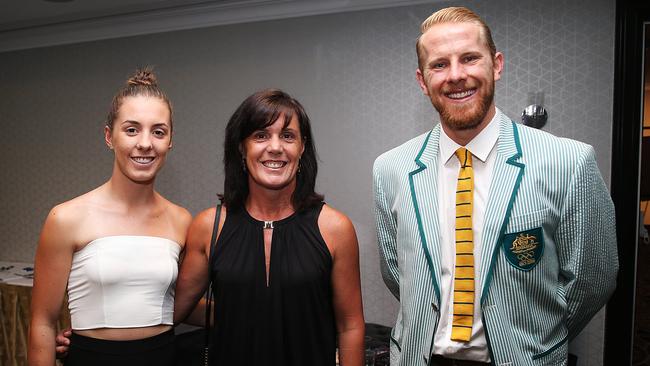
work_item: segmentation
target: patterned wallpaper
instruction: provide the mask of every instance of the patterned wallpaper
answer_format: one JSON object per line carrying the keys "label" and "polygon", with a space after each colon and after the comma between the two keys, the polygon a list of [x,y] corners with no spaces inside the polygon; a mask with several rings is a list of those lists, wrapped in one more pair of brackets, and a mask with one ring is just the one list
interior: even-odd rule
{"label": "patterned wallpaper", "polygon": [[[0,168],[3,173],[0,189],[0,232],[4,239],[0,245],[0,260],[32,261],[42,222],[51,207],[102,184],[110,176],[112,157],[102,141],[102,122],[113,93],[138,65],[155,64],[160,82],[175,106],[175,146],[156,184],[159,192],[195,213],[213,204],[222,187],[222,138],[227,118],[247,95],[263,87],[281,87],[303,102],[313,122],[313,130],[320,159],[319,190],[325,194],[327,202],[347,214],[355,224],[360,244],[365,315],[368,321],[392,325],[398,306],[380,279],[372,209],[371,169],[375,156],[431,128],[438,117],[416,84],[414,43],[422,20],[435,10],[448,5],[467,5],[483,16],[492,28],[497,48],[505,54],[506,65],[501,81],[497,82],[496,105],[517,121],[532,92],[544,92],[549,121],[544,130],[594,145],[605,180],[609,182],[612,116],[615,2],[611,0],[506,0],[434,2],[425,5],[278,20],[182,31],[4,53],[0,53]],[[601,365],[603,317],[601,313],[570,347],[583,365]]]}

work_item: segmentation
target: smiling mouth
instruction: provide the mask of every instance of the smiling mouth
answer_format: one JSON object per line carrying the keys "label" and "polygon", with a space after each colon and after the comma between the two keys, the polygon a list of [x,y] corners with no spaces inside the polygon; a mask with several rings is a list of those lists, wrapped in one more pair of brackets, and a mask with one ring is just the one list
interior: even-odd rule
{"label": "smiling mouth", "polygon": [[149,164],[155,160],[155,158],[153,157],[131,157],[131,159],[135,162],[139,164]]}
{"label": "smiling mouth", "polygon": [[471,90],[467,90],[456,92],[446,93],[445,95],[449,98],[451,99],[458,100],[466,98],[476,93],[476,89],[469,89]]}
{"label": "smiling mouth", "polygon": [[287,163],[288,162],[282,161],[265,161],[261,163],[265,166],[265,167],[273,169],[276,169],[284,167]]}

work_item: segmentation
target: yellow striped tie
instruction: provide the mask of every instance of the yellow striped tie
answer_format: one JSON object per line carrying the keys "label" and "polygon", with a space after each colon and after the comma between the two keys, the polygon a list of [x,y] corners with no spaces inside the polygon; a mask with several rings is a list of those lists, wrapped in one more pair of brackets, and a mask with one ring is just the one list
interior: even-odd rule
{"label": "yellow striped tie", "polygon": [[454,278],[453,315],[451,340],[468,342],[471,337],[473,320],[474,304],[474,268],[473,245],[472,217],[473,205],[473,179],[472,156],[470,152],[461,147],[455,153],[461,164],[458,178],[456,196],[456,213],[455,232],[456,254],[455,274]]}

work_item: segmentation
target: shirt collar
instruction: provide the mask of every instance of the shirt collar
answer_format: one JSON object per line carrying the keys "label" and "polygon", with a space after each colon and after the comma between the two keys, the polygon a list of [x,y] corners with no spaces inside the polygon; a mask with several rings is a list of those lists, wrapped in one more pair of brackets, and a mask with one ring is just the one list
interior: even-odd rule
{"label": "shirt collar", "polygon": [[[485,162],[496,144],[499,134],[499,123],[497,121],[502,113],[497,107],[496,112],[492,119],[486,127],[465,146],[472,154],[474,156],[483,162]],[[442,164],[445,165],[454,154],[456,150],[462,146],[458,144],[454,141],[445,133],[444,129],[440,128],[439,152]]]}

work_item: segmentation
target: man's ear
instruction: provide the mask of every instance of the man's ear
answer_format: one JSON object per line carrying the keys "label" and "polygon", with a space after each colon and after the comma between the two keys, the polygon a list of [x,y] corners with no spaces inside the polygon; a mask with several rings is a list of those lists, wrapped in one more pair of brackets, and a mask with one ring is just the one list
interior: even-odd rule
{"label": "man's ear", "polygon": [[495,81],[500,79],[502,71],[503,71],[504,63],[504,57],[502,53],[500,52],[496,52],[496,53],[493,60],[493,65],[494,79]]}
{"label": "man's ear", "polygon": [[430,96],[424,79],[424,76],[419,67],[417,70],[416,68],[416,78],[419,85],[424,95]]}

